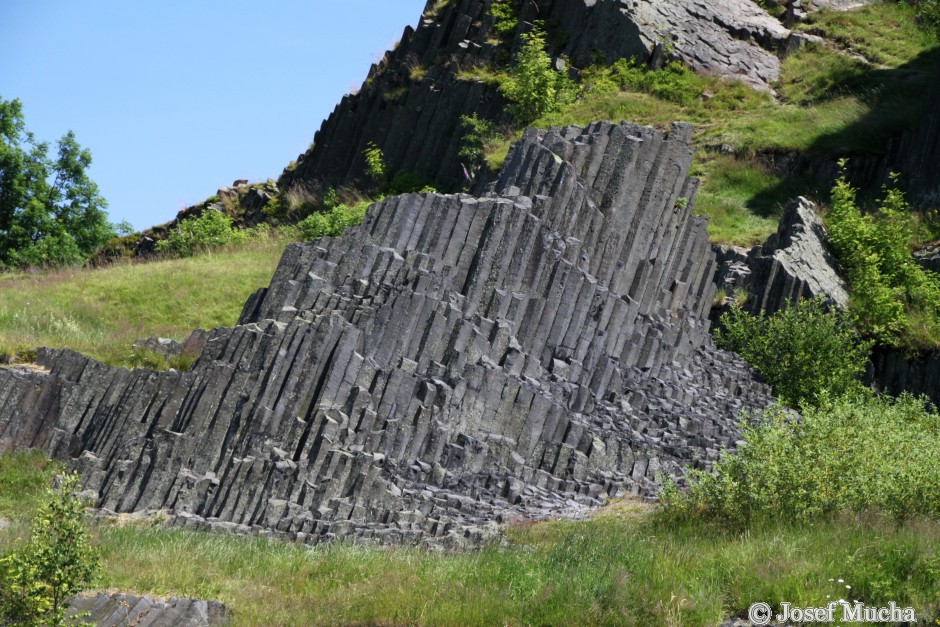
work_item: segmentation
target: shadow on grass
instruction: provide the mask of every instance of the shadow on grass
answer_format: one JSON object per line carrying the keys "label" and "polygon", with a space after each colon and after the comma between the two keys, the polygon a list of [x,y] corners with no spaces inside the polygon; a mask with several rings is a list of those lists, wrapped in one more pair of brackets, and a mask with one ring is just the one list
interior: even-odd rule
{"label": "shadow on grass", "polygon": [[918,141],[917,131],[927,111],[929,90],[940,91],[940,76],[936,73],[940,62],[940,48],[935,48],[896,68],[867,68],[841,74],[839,80],[817,94],[803,93],[804,97],[814,97],[794,103],[800,106],[810,106],[847,97],[863,100],[869,111],[854,123],[821,135],[804,153],[766,153],[758,156],[781,179],[780,184],[758,191],[748,202],[748,207],[759,208],[778,205],[782,199],[802,195],[824,203],[828,202],[831,188],[839,174],[839,159],[848,159],[846,177],[859,191],[859,200],[863,205],[873,203],[880,195],[881,189],[892,171],[906,172],[921,165],[910,163],[909,147]]}

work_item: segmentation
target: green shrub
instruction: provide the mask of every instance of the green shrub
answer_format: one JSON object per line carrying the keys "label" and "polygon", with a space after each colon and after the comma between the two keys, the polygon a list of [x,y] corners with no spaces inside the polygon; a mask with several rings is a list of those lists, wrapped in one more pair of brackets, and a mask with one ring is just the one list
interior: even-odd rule
{"label": "green shrub", "polygon": [[718,346],[737,352],[761,373],[781,401],[792,407],[814,404],[823,392],[839,395],[860,389],[859,377],[864,373],[871,347],[871,342],[861,342],[850,321],[837,311],[828,311],[820,299],[802,301],[770,316],[753,316],[734,306],[721,318],[721,328],[715,332]]}
{"label": "green shrub", "polygon": [[75,494],[79,487],[78,475],[66,475],[57,489],[49,489],[47,502],[40,507],[33,522],[30,539],[25,547],[0,559],[0,624],[39,624],[64,625],[68,599],[95,581],[100,571],[98,553],[91,544],[91,537],[84,524],[84,502]]}
{"label": "green shrub", "polygon": [[495,0],[489,9],[489,14],[495,18],[494,29],[499,36],[507,36],[513,34],[518,27],[519,19],[519,4],[518,0]]}
{"label": "green shrub", "polygon": [[[829,242],[849,276],[851,301],[850,309],[863,333],[883,344],[912,346],[936,344],[940,339],[940,277],[916,265],[911,252],[911,244],[914,238],[910,209],[902,192],[895,188],[885,189],[885,196],[875,214],[863,214],[856,201],[856,192],[842,175],[832,191],[832,205],[827,221]],[[912,324],[914,320],[928,324]]]}
{"label": "green shrub", "polygon": [[551,56],[547,53],[545,35],[541,25],[537,25],[522,36],[522,47],[507,79],[501,84],[501,91],[511,101],[510,112],[524,124],[528,124],[540,116],[573,101],[578,91],[576,84],[564,73],[553,69]]}
{"label": "green shrub", "polygon": [[732,455],[726,455],[716,464],[715,474],[691,470],[689,491],[681,492],[669,484],[662,493],[668,514],[677,517],[711,518],[725,525],[743,526],[760,521],[784,520],[796,523],[825,519],[849,510],[860,513],[870,509],[883,510],[899,520],[920,516],[940,517],[940,416],[928,410],[924,402],[907,395],[895,399],[862,393],[835,398],[824,394],[818,407],[805,409],[801,420],[779,408],[770,410],[743,430],[744,444]]}
{"label": "green shrub", "polygon": [[366,173],[377,187],[383,188],[386,182],[387,170],[383,151],[370,141],[363,153],[366,163]]}
{"label": "green shrub", "polygon": [[493,123],[488,120],[480,118],[475,112],[471,115],[464,115],[460,117],[461,141],[461,146],[458,156],[463,160],[466,170],[465,174],[469,183],[475,178],[477,173],[485,163],[486,146],[497,137],[498,133]]}
{"label": "green shrub", "polygon": [[691,105],[700,99],[704,91],[705,82],[691,70],[678,61],[670,61],[662,69],[654,70],[634,60],[621,59],[612,64],[595,66],[585,70],[583,81],[593,91],[604,93],[614,93],[627,90],[645,92],[665,100],[685,106]]}
{"label": "green shrub", "polygon": [[917,16],[918,22],[925,30],[932,31],[940,34],[940,0],[907,0],[903,3],[913,7]]}
{"label": "green shrub", "polygon": [[215,210],[207,209],[198,216],[185,219],[170,231],[166,239],[157,243],[157,252],[184,257],[222,247],[243,244],[249,241],[261,232],[257,229],[240,229],[233,227],[232,217]]}
{"label": "green shrub", "polygon": [[351,206],[344,204],[335,205],[326,211],[312,214],[297,225],[302,239],[307,241],[326,236],[339,237],[347,227],[358,225],[362,220],[371,201],[366,200]]}

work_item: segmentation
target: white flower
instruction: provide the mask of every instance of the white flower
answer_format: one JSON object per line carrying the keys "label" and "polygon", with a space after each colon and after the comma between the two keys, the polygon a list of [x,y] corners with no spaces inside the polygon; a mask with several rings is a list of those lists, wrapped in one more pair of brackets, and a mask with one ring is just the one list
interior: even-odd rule
{"label": "white flower", "polygon": [[840,578],[839,580],[838,578],[838,582],[840,583],[844,583],[844,580]]}
{"label": "white flower", "polygon": [[845,588],[847,589],[851,589],[851,586],[850,585],[846,585]]}

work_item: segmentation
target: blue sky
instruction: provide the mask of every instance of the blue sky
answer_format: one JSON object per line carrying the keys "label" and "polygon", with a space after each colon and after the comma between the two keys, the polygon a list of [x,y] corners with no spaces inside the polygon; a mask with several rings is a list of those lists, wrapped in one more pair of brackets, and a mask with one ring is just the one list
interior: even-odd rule
{"label": "blue sky", "polygon": [[264,180],[277,177],[285,166],[308,147],[317,128],[344,94],[359,88],[373,62],[397,41],[406,25],[416,26],[425,0],[283,0],[278,2],[201,0],[192,1],[0,0],[0,98],[22,100],[27,128],[41,140],[52,143],[71,129],[94,157],[90,173],[108,202],[111,221],[129,220],[137,230],[172,219],[181,208],[199,202],[236,179]]}

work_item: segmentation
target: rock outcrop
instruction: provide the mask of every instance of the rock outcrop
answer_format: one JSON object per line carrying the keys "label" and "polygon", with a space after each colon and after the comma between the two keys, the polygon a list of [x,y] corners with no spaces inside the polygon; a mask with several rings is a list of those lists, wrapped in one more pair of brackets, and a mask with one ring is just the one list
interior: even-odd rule
{"label": "rock outcrop", "polygon": [[363,223],[338,237],[289,246],[270,284],[250,299],[236,328],[211,330],[198,363],[187,373],[111,368],[70,351],[39,350],[38,360],[48,371],[0,370],[0,448],[39,447],[77,468],[102,509],[126,512],[166,509],[178,524],[288,535],[309,542],[345,537],[377,541],[461,545],[483,541],[500,519],[578,513],[616,494],[650,494],[663,474],[677,476],[685,463],[705,468],[738,439],[738,413],[769,404],[768,390],[739,358],[712,346],[706,316],[713,298],[715,265],[703,219],[691,216],[697,182],[687,177],[692,154],[689,125],[675,125],[669,134],[627,123],[528,132],[512,149],[498,180],[484,196],[409,194],[372,205]]}
{"label": "rock outcrop", "polygon": [[359,92],[345,97],[316,134],[313,146],[278,180],[281,190],[301,184],[309,188],[350,184],[363,179],[364,163],[363,152],[371,141],[383,150],[390,172],[408,170],[426,177],[443,189],[460,189],[465,182],[459,153],[463,134],[458,118],[474,113],[485,119],[505,122],[505,101],[495,85],[465,78],[461,70],[505,60],[520,46],[520,35],[537,19],[549,24],[554,55],[565,55],[580,68],[602,59],[637,58],[644,62],[677,58],[701,72],[735,78],[765,90],[777,77],[790,32],[751,0],[527,0],[520,2],[518,31],[501,42],[494,30],[494,18],[488,14],[493,0],[429,1],[418,27],[406,29],[396,49],[374,66]]}
{"label": "rock outcrop", "polygon": [[872,367],[867,375],[867,382],[877,390],[896,395],[907,392],[917,396],[925,395],[940,409],[940,353],[934,351],[912,356],[899,349],[892,349],[876,347],[872,356]]}
{"label": "rock outcrop", "polygon": [[149,626],[198,627],[209,627],[229,624],[229,613],[227,608],[218,602],[176,598],[164,599],[120,593],[107,594],[100,592],[94,595],[83,595],[75,597],[70,601],[68,616],[77,619],[81,614],[84,624],[92,624],[101,627],[121,627],[129,625]]}
{"label": "rock outcrop", "polygon": [[825,229],[813,203],[801,197],[787,206],[779,224],[777,233],[770,236],[766,242],[746,252],[734,248],[717,250],[720,267],[717,284],[729,295],[738,290],[746,290],[748,297],[743,307],[751,313],[772,313],[802,298],[822,297],[841,310],[848,306],[849,297],[846,284],[840,274],[838,264],[827,248]]}
{"label": "rock outcrop", "polygon": [[917,130],[902,141],[902,146],[899,152],[902,156],[901,169],[911,197],[917,204],[929,208],[940,208],[940,70],[937,75],[930,93],[927,97],[924,117]]}

